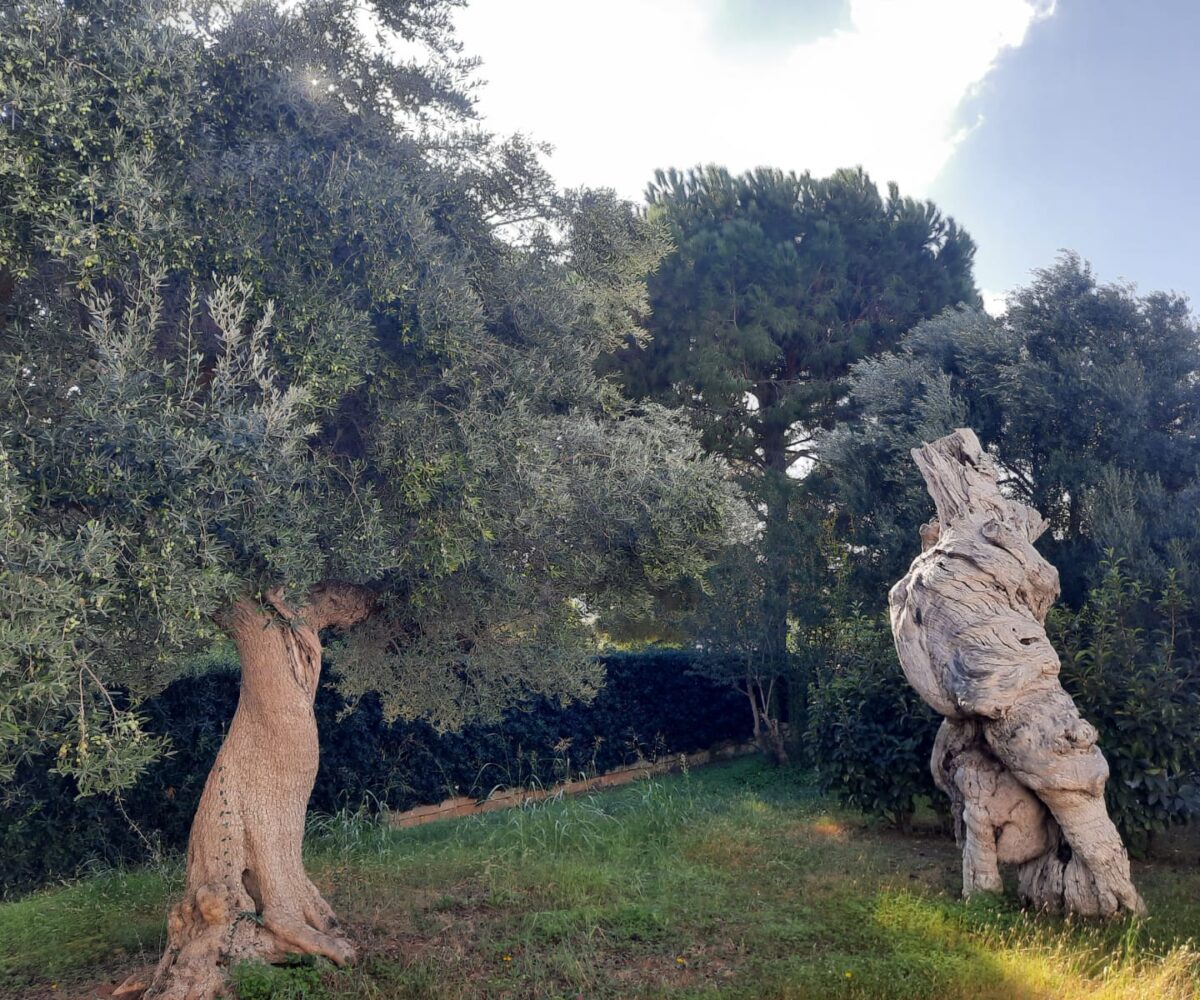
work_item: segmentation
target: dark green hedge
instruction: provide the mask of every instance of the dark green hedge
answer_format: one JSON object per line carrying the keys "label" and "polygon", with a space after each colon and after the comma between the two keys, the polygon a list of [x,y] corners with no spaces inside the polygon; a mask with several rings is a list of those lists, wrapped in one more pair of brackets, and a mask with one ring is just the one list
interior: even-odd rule
{"label": "dark green hedge", "polygon": [[[539,699],[508,713],[500,723],[467,726],[461,733],[440,735],[424,722],[385,723],[377,700],[367,697],[345,716],[345,703],[331,686],[322,686],[315,703],[322,743],[321,767],[309,808],[325,812],[384,804],[396,810],[438,801],[452,794],[483,795],[497,785],[549,783],[584,769],[603,771],[643,756],[666,752],[690,752],[727,739],[749,739],[751,719],[743,696],[691,674],[692,655],[678,650],[606,655],[607,683],[593,703],[562,706],[550,699]],[[125,818],[118,803],[106,797],[77,799],[73,783],[50,772],[50,758],[30,760],[0,795],[0,893],[10,894],[78,873],[92,863],[107,865],[143,859],[148,851],[129,821],[165,851],[184,846],[193,812],[237,700],[238,678],[232,668],[178,681],[145,706],[155,731],[171,736],[175,755],[156,764],[124,798]]]}

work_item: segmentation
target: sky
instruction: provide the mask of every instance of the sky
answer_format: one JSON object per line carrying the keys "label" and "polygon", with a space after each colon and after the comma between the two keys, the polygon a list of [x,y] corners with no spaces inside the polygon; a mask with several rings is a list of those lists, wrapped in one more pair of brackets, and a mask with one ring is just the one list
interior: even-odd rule
{"label": "sky", "polygon": [[975,278],[991,308],[1066,248],[1091,261],[1101,281],[1134,281],[1142,293],[1164,288],[1186,294],[1200,307],[1200,197],[1190,169],[1200,153],[1200,70],[1192,66],[1200,30],[1200,3],[1188,0],[606,0],[473,0],[456,18],[465,51],[483,60],[478,110],[491,130],[521,132],[555,147],[548,165],[561,186],[608,186],[637,201],[658,168],[717,163],[739,172],[759,165],[824,175],[841,166],[863,166],[880,186],[895,180],[905,195],[931,199],[966,227],[979,245]]}

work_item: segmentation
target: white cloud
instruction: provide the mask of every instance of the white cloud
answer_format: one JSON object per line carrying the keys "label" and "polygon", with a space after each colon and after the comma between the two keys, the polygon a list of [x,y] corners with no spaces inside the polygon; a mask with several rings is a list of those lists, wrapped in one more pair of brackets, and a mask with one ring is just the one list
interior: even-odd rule
{"label": "white cloud", "polygon": [[484,59],[480,109],[489,127],[501,132],[522,131],[557,147],[550,167],[563,185],[610,185],[626,196],[639,197],[655,168],[717,162],[736,170],[766,165],[824,174],[838,167],[862,164],[877,182],[896,180],[907,194],[923,194],[966,133],[957,115],[962,102],[984,79],[1004,49],[1021,45],[1033,23],[1053,10],[1046,0],[850,0],[850,26],[807,43],[766,50],[720,44],[713,27],[720,0],[476,0],[457,17],[466,51]]}
{"label": "white cloud", "polygon": [[984,311],[992,317],[1001,317],[1007,312],[1007,294],[990,290],[985,288],[980,291]]}

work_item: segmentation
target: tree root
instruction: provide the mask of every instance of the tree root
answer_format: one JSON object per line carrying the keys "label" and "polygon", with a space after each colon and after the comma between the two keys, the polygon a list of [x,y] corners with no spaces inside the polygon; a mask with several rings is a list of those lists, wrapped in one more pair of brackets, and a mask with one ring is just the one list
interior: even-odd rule
{"label": "tree root", "polygon": [[[172,909],[168,921],[168,946],[146,995],[157,1000],[210,1000],[224,988],[229,970],[241,961],[282,962],[294,954],[319,955],[340,966],[354,962],[354,949],[340,933],[333,912],[314,885],[301,873],[301,881],[289,895],[274,898],[269,894],[262,900],[261,909],[246,884],[230,885],[219,881],[200,884]],[[253,879],[244,876],[243,882],[255,887]]]}

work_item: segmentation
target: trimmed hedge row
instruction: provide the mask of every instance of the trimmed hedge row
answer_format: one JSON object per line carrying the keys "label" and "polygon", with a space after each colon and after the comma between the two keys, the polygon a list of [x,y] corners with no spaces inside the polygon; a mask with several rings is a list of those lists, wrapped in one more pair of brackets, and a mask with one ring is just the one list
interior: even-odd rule
{"label": "trimmed hedge row", "polygon": [[[680,650],[606,655],[607,683],[592,703],[563,705],[543,697],[507,714],[499,723],[470,725],[458,733],[440,735],[423,721],[385,723],[378,701],[370,696],[350,710],[332,687],[324,684],[316,697],[316,710],[322,745],[321,766],[309,808],[323,812],[384,805],[399,810],[456,794],[484,796],[494,786],[553,782],[584,770],[600,771],[666,752],[692,752],[724,740],[749,738],[751,727],[744,696],[692,674],[695,656]],[[164,851],[183,848],[202,787],[237,703],[238,677],[231,663],[226,669],[178,681],[144,706],[155,731],[171,737],[174,755],[156,763],[120,803],[106,797],[79,799],[72,781],[52,773],[50,757],[29,761],[0,796],[0,895],[21,892],[56,878],[74,876],[92,864],[111,865],[145,858],[147,839]]]}

